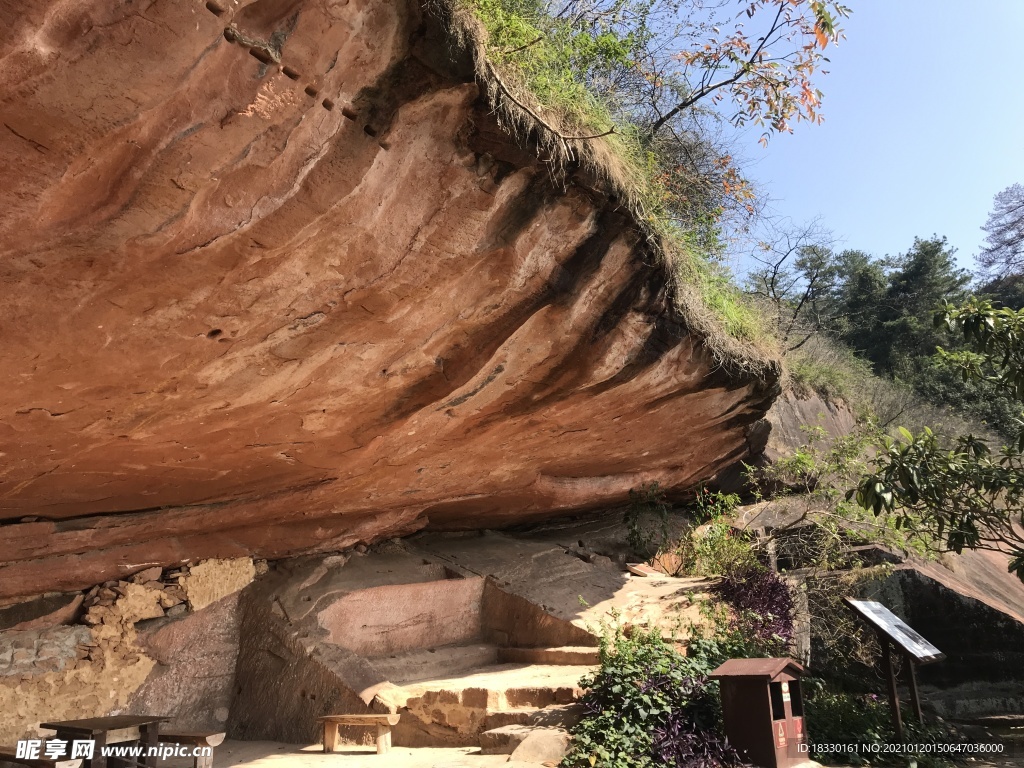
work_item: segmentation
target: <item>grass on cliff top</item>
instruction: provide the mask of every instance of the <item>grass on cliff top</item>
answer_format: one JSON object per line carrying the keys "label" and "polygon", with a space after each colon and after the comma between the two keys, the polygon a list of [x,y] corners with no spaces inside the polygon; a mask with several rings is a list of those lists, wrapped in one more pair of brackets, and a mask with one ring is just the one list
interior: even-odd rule
{"label": "grass on cliff top", "polygon": [[576,75],[580,62],[625,55],[614,47],[622,43],[613,37],[579,35],[558,24],[544,24],[536,15],[536,4],[528,0],[432,0],[456,38],[472,50],[478,81],[484,86],[499,123],[515,137],[537,136],[537,153],[545,159],[555,175],[576,161],[625,202],[652,251],[666,262],[677,304],[689,328],[702,336],[716,360],[730,368],[760,374],[777,367],[778,345],[768,326],[706,245],[715,239],[714,222],[708,222],[698,231],[682,231],[669,209],[672,194],[664,182],[668,173],[660,164],[655,153],[644,147],[637,126],[616,121],[607,107]]}

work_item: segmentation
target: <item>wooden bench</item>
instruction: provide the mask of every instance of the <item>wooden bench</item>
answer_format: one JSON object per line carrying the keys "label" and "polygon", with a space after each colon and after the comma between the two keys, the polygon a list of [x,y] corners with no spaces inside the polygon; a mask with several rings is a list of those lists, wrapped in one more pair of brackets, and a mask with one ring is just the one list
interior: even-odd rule
{"label": "wooden bench", "polygon": [[28,766],[32,768],[81,768],[83,761],[82,759],[65,759],[53,760],[43,757],[33,760],[17,757],[17,752],[15,748],[0,746],[0,763],[9,763]]}
{"label": "wooden bench", "polygon": [[213,763],[212,752],[213,748],[222,744],[226,737],[226,732],[182,732],[159,733],[159,741],[163,743],[190,745],[194,747],[210,747],[210,754],[204,756],[194,755],[194,768],[212,768]]}
{"label": "wooden bench", "polygon": [[378,755],[386,753],[391,749],[391,727],[397,724],[400,718],[399,714],[368,714],[364,715],[329,715],[317,718],[323,725],[323,752],[335,752],[339,742],[338,730],[339,726],[376,726],[376,747]]}

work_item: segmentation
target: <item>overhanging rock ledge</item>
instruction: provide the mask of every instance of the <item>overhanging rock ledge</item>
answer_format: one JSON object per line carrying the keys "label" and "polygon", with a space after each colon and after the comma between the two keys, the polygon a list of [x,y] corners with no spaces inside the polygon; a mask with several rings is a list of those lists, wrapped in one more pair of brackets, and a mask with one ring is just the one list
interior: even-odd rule
{"label": "overhanging rock ledge", "polygon": [[685,489],[746,455],[748,428],[763,417],[777,391],[778,366],[746,374],[721,365],[675,306],[666,270],[639,240],[632,220],[582,171],[555,185],[544,163],[500,129],[475,80],[469,57],[419,5],[381,0],[136,3],[111,0],[29,1],[0,8],[0,206],[0,600],[54,590],[77,589],[148,567],[212,557],[275,557],[337,549],[424,529],[489,528],[622,501],[630,488],[655,480],[667,489]]}

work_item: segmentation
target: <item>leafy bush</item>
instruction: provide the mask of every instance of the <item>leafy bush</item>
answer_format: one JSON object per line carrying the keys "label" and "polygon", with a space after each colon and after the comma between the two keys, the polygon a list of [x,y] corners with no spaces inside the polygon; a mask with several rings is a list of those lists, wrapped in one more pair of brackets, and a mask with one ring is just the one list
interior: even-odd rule
{"label": "leafy bush", "polygon": [[674,542],[664,541],[652,562],[659,569],[672,576],[717,576],[745,570],[755,565],[757,561],[753,548],[747,536],[732,527],[731,520],[740,502],[738,495],[707,491],[704,487],[699,487],[691,510],[693,519],[702,525],[689,528]]}
{"label": "leafy bush", "polygon": [[724,517],[731,517],[739,505],[741,500],[737,494],[726,494],[720,491],[709,491],[702,485],[697,488],[693,507],[695,519],[699,522],[705,522]]}
{"label": "leafy bush", "polygon": [[571,751],[562,763],[568,768],[653,768],[658,765],[679,768],[713,768],[740,764],[736,754],[727,744],[722,733],[720,706],[717,696],[717,684],[706,677],[718,661],[701,655],[685,656],[663,641],[658,629],[634,629],[628,636],[620,625],[603,632],[600,648],[601,669],[580,682],[587,690],[582,700],[585,716],[574,729]]}
{"label": "leafy bush", "polygon": [[729,658],[752,658],[775,657],[786,655],[788,648],[775,637],[760,636],[749,631],[751,623],[734,608],[724,603],[715,603],[708,601],[701,606],[702,624],[689,627],[689,637],[687,645],[687,658],[699,660],[711,671]]}
{"label": "leafy bush", "polygon": [[[585,716],[574,729],[572,749],[562,765],[568,768],[652,768],[659,765],[680,768],[716,768],[741,764],[737,754],[724,738],[717,682],[707,676],[726,659],[784,655],[792,632],[792,599],[784,582],[772,573],[751,570],[727,582],[722,594],[733,601],[733,608],[707,601],[701,605],[702,624],[688,626],[686,655],[662,639],[660,629],[633,628],[628,634],[619,624],[601,626],[600,671],[580,681],[587,691],[582,700]],[[770,619],[752,612],[761,608]]]}
{"label": "leafy bush", "polygon": [[627,527],[627,542],[635,553],[643,557],[649,557],[660,549],[669,538],[668,515],[669,508],[664,493],[656,481],[629,491],[629,504],[624,515],[623,521]]}
{"label": "leafy bush", "polygon": [[750,566],[744,570],[734,572],[726,576],[716,591],[738,612],[734,622],[743,635],[763,645],[769,656],[780,656],[785,654],[792,642],[794,630],[794,602],[788,586],[778,574],[761,566]]}
{"label": "leafy bush", "polygon": [[656,564],[672,576],[684,575],[709,577],[718,576],[744,570],[757,562],[754,551],[746,535],[734,529],[726,519],[720,518],[706,524],[689,530],[670,548],[666,548],[656,559]]}
{"label": "leafy bush", "polygon": [[[887,700],[875,694],[855,694],[837,690],[824,681],[813,678],[804,678],[802,688],[806,696],[805,703],[809,743],[841,745],[895,743],[896,739]],[[905,743],[924,745],[962,742],[963,738],[955,729],[941,722],[919,723],[905,710],[903,714]],[[901,757],[882,753],[874,754],[865,750],[836,753],[811,753],[810,758],[852,765],[881,765],[899,763]],[[916,760],[918,768],[940,768],[954,764],[940,753],[921,752],[906,755]]]}

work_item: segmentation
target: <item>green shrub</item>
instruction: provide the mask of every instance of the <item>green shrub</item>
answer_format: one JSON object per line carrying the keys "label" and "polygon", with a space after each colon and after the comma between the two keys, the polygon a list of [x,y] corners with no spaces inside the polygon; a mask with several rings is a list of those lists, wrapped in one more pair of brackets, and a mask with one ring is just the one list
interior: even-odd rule
{"label": "green shrub", "polygon": [[[837,690],[824,681],[806,677],[802,682],[807,722],[808,740],[810,744],[853,745],[878,745],[897,743],[888,700],[875,694],[855,694]],[[952,761],[940,753],[927,752],[927,748],[920,751],[907,753],[905,757],[862,749],[839,752],[810,752],[811,759],[851,765],[888,765],[906,763],[906,757],[914,759],[919,768],[940,768],[953,765]],[[955,729],[941,722],[917,723],[908,711],[902,711],[905,743],[919,745],[961,743],[964,739]]]}
{"label": "green shrub", "polygon": [[[651,768],[668,765],[677,768],[712,768],[739,764],[737,755],[726,743],[722,727],[718,683],[707,676],[726,659],[775,656],[786,651],[784,638],[764,632],[764,617],[750,617],[747,612],[707,600],[699,605],[703,621],[685,628],[688,638],[685,656],[675,644],[664,641],[659,628],[624,628],[614,616],[600,627],[600,670],[580,681],[586,692],[582,700],[585,715],[573,730],[572,748],[562,765],[568,768]],[[783,586],[782,594],[777,590],[760,590],[758,594],[774,594],[765,604],[766,612],[778,615],[791,611],[792,600]]]}
{"label": "green shrub", "polygon": [[744,533],[733,528],[731,521],[740,502],[738,495],[709,492],[702,485],[697,490],[691,511],[694,521],[703,525],[691,527],[673,542],[665,541],[654,559],[655,565],[668,574],[674,576],[722,576],[742,571],[757,564],[757,558],[749,539]]}
{"label": "green shrub", "polygon": [[656,563],[670,575],[711,577],[728,575],[756,564],[757,559],[748,537],[740,531],[735,530],[725,518],[719,518],[702,526],[690,529],[669,548],[665,548],[656,559]]}
{"label": "green shrub", "polygon": [[628,636],[621,626],[609,627],[605,625],[600,648],[601,669],[580,682],[587,690],[582,700],[585,715],[574,729],[572,747],[562,764],[568,768],[654,768],[658,766],[689,768],[733,765],[738,763],[735,753],[728,747],[722,734],[720,705],[717,695],[717,683],[706,678],[719,659],[700,655],[685,656],[662,640],[659,629],[634,629]]}
{"label": "green shrub", "polygon": [[736,494],[726,494],[719,491],[709,491],[701,484],[696,491],[693,507],[693,515],[698,522],[705,522],[725,517],[732,517],[740,504],[741,498]]}
{"label": "green shrub", "polygon": [[627,543],[637,555],[646,558],[657,552],[669,538],[669,530],[668,517],[669,507],[664,494],[657,481],[629,490],[629,504],[624,514],[623,522],[627,525]]}

